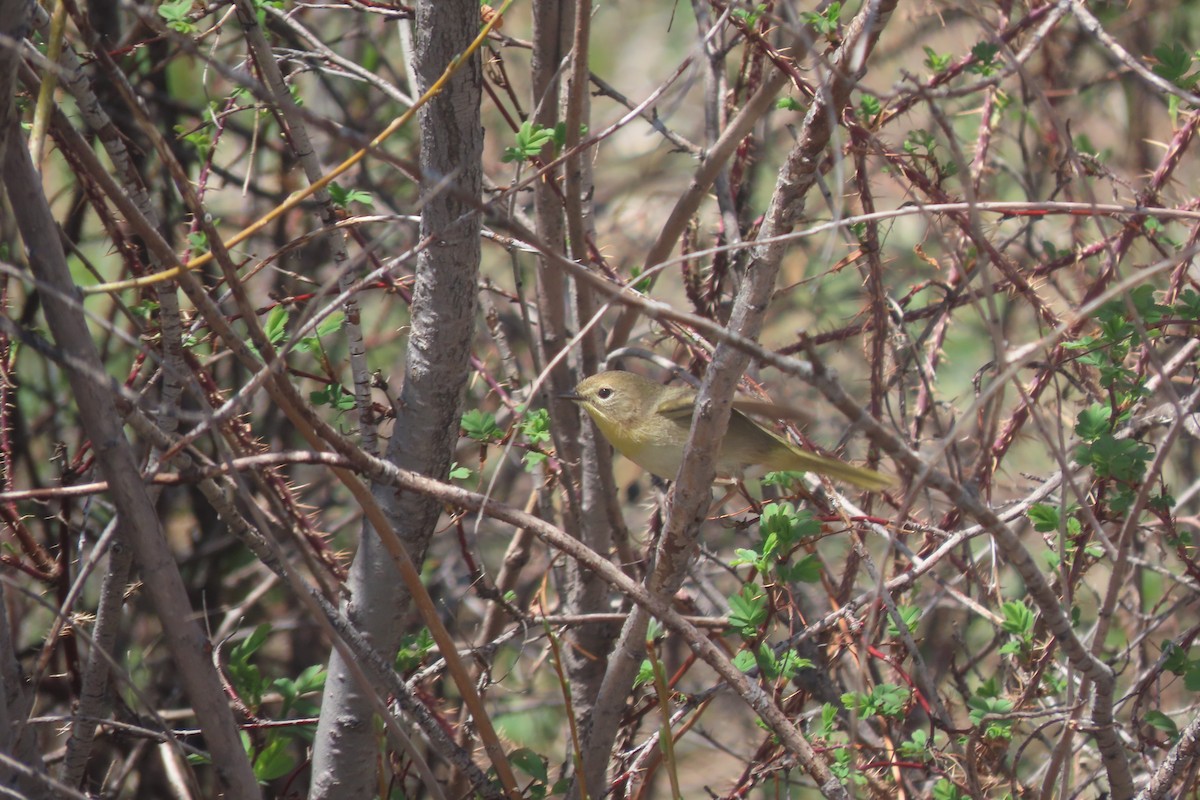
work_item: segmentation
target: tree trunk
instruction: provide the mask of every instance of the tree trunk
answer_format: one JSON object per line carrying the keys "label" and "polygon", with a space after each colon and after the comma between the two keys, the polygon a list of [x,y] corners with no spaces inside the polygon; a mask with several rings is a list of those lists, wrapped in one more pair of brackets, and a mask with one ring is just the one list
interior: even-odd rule
{"label": "tree trunk", "polygon": [[[418,256],[409,346],[401,384],[398,415],[386,457],[398,466],[442,479],[447,475],[457,434],[474,327],[481,221],[476,209],[482,188],[481,159],[483,135],[480,119],[481,68],[477,54],[449,82],[444,91],[423,108],[420,115],[422,187],[429,193],[423,197],[421,238],[434,237],[435,243]],[[375,771],[364,767],[377,763],[378,746],[371,708],[336,653],[331,659],[314,753],[310,797],[373,797],[378,789]],[[396,651],[410,599],[373,529],[365,524],[360,545],[350,571],[348,614],[385,656]],[[422,92],[441,76],[450,60],[465,50],[479,28],[479,6],[470,0],[423,0],[417,7],[415,31],[417,38],[416,67]],[[440,504],[433,499],[376,485],[373,492],[417,563],[423,559],[440,512]]]}

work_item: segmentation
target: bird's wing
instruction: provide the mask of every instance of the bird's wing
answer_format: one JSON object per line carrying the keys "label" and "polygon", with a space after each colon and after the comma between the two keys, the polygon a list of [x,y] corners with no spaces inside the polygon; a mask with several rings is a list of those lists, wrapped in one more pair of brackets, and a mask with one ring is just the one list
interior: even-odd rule
{"label": "bird's wing", "polygon": [[812,415],[795,407],[776,404],[771,402],[747,399],[735,399],[733,405],[734,409],[745,414],[771,420],[784,420],[806,424],[811,424],[815,420]]}
{"label": "bird's wing", "polygon": [[696,394],[694,390],[689,387],[669,387],[662,395],[658,405],[655,410],[656,413],[673,420],[690,420],[694,409]]}
{"label": "bird's wing", "polygon": [[[733,408],[741,413],[765,419],[786,420],[807,424],[813,422],[813,417],[805,412],[793,407],[780,405],[765,401],[752,400],[742,397],[734,399]],[[688,387],[674,387],[665,392],[656,409],[657,413],[672,419],[690,419],[695,405],[696,392]]]}

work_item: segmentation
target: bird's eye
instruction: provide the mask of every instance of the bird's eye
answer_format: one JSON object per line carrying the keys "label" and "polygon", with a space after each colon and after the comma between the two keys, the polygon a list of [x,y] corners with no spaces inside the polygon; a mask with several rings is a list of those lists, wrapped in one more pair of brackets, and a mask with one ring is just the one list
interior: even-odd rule
{"label": "bird's eye", "polygon": [[597,396],[602,400],[606,400],[612,397],[615,391],[611,388],[606,386],[601,388],[597,392]]}

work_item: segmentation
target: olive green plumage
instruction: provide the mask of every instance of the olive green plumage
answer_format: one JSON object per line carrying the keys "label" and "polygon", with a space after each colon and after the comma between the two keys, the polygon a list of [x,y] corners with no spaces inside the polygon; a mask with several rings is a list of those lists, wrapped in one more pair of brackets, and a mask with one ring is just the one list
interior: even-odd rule
{"label": "olive green plumage", "polygon": [[[579,403],[589,414],[606,438],[620,453],[651,473],[670,480],[677,474],[690,430],[696,392],[687,386],[665,386],[632,373],[614,370],[600,373],[583,380],[569,398]],[[872,490],[879,490],[892,485],[892,481],[880,473],[802,450],[760,426],[740,411],[736,400],[717,462],[717,474],[724,477],[739,476],[745,468],[758,465],[773,470],[791,470],[812,472]]]}

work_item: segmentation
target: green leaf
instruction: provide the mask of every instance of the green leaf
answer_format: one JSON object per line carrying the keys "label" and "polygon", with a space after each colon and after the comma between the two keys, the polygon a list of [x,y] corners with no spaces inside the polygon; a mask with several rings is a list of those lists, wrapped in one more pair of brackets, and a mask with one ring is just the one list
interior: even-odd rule
{"label": "green leaf", "polygon": [[344,313],[339,311],[332,314],[323,320],[317,327],[313,335],[303,337],[296,343],[296,349],[309,353],[318,352],[321,348],[321,340],[335,333],[340,330],[344,321]]}
{"label": "green leaf", "polygon": [[272,736],[268,742],[256,756],[253,763],[253,770],[256,778],[261,782],[265,783],[283,777],[292,771],[296,765],[295,759],[288,751],[288,740],[282,736]]}
{"label": "green leaf", "polygon": [[1171,309],[1167,306],[1158,303],[1155,297],[1156,291],[1155,286],[1144,284],[1136,287],[1126,295],[1134,306],[1138,315],[1143,323],[1148,326],[1154,326],[1171,313]]}
{"label": "green leaf", "polygon": [[281,695],[282,699],[281,707],[284,709],[284,714],[290,708],[298,696],[298,692],[294,681],[288,678],[277,678],[271,682],[271,688]]}
{"label": "green leaf", "polygon": [[[922,616],[922,610],[919,606],[905,605],[899,605],[897,610],[906,628],[906,632],[911,634],[916,628]],[[901,632],[894,619],[889,614],[888,635],[893,638],[897,638],[901,636]]]}
{"label": "green leaf", "polygon": [[819,558],[814,554],[809,554],[793,564],[781,564],[776,568],[776,572],[783,581],[815,584],[820,581],[822,565]]}
{"label": "green leaf", "polygon": [[1016,601],[1009,601],[1002,604],[1001,609],[1004,619],[1001,625],[1002,629],[1009,633],[1024,638],[1031,635],[1034,625],[1034,616],[1032,610],[1022,602]]}
{"label": "green leaf", "polygon": [[250,635],[230,648],[229,655],[231,662],[245,663],[251,656],[259,650],[266,641],[271,631],[271,626],[263,622]]}
{"label": "green leaf", "polygon": [[1082,350],[1089,351],[1101,346],[1094,337],[1084,335],[1073,341],[1065,341],[1062,345],[1064,349],[1073,350]]}
{"label": "green leaf", "polygon": [[533,472],[546,462],[548,455],[540,450],[543,446],[551,441],[550,420],[548,409],[543,408],[529,411],[519,424],[519,428],[530,449],[522,456],[526,472]]}
{"label": "green leaf", "polygon": [[338,331],[342,328],[344,321],[344,313],[340,311],[331,314],[319,323],[315,332],[318,337],[326,337]]}
{"label": "green leaf", "polygon": [[370,193],[359,190],[348,190],[341,186],[336,181],[330,183],[327,187],[331,201],[340,208],[345,209],[352,203],[358,203],[367,207],[373,207],[373,198]]}
{"label": "green leaf", "polygon": [[749,584],[739,593],[729,597],[730,611],[729,622],[745,637],[749,638],[756,635],[758,626],[766,620],[767,608],[765,592],[757,584]]}
{"label": "green leaf", "polygon": [[882,110],[882,105],[879,99],[872,95],[863,95],[859,103],[858,110],[858,114],[859,118],[868,121],[878,116]]}
{"label": "green leaf", "polygon": [[764,541],[773,535],[777,541],[779,548],[785,550],[805,538],[819,535],[820,526],[807,511],[798,512],[791,503],[783,503],[770,503],[763,507],[759,522],[759,532]]}
{"label": "green leaf", "polygon": [[967,71],[986,77],[990,76],[998,71],[1000,66],[996,60],[996,56],[999,51],[999,46],[988,42],[980,42],[973,47],[971,52],[976,62],[967,67]]}
{"label": "green leaf", "polygon": [[1187,74],[1192,66],[1192,56],[1178,41],[1160,45],[1151,52],[1158,63],[1153,69],[1154,73],[1181,88],[1189,89],[1196,84],[1197,76]]}
{"label": "green leaf", "polygon": [[737,8],[731,11],[731,15],[743,22],[746,26],[751,28],[755,27],[766,9],[766,4],[758,4],[752,9]]}
{"label": "green leaf", "polygon": [[[565,122],[557,122],[553,129],[552,136],[556,150],[560,150],[565,147],[567,130]],[[585,138],[590,128],[585,124],[581,124],[579,131],[579,140]]]}
{"label": "green leaf", "polygon": [[1196,662],[1190,662],[1187,669],[1184,674],[1184,685],[1187,690],[1193,692],[1200,691],[1200,663]]}
{"label": "green leaf", "polygon": [[1001,696],[1003,689],[1001,682],[997,676],[993,676],[985,681],[977,688],[976,693],[979,697],[997,698]]}
{"label": "green leaf", "polygon": [[796,112],[803,110],[803,106],[795,98],[787,97],[783,97],[776,101],[775,109]]}
{"label": "green leaf", "polygon": [[354,407],[355,403],[354,397],[339,384],[335,386],[340,394],[331,404],[335,408],[342,411],[350,410]]}
{"label": "green leaf", "polygon": [[800,669],[813,667],[811,660],[800,657],[794,650],[787,650],[777,655],[772,647],[765,642],[759,644],[753,655],[753,659],[766,679],[790,681]]}
{"label": "green leaf", "polygon": [[277,345],[286,338],[286,327],[289,317],[289,311],[282,305],[276,305],[268,313],[264,331],[268,339],[272,345]]}
{"label": "green leaf", "polygon": [[1171,513],[1171,509],[1176,505],[1176,500],[1169,492],[1161,493],[1156,492],[1148,500],[1148,506],[1152,509],[1161,513]]}
{"label": "green leaf", "polygon": [[[300,84],[291,83],[287,85],[288,91],[293,103],[298,107],[304,107],[304,99],[300,92]],[[258,12],[259,24],[260,27],[266,27],[265,12],[260,8]]]}
{"label": "green leaf", "polygon": [[966,797],[953,782],[945,778],[941,778],[933,787],[931,794],[933,800],[962,800]]}
{"label": "green leaf", "polygon": [[872,691],[872,701],[880,714],[887,717],[900,718],[904,716],[906,707],[911,696],[911,690],[894,684],[881,684]]}
{"label": "green leaf", "polygon": [[822,705],[822,707],[819,725],[814,732],[816,736],[826,739],[834,733],[838,714],[838,709],[836,705],[827,702]]}
{"label": "green leaf", "polygon": [[516,134],[514,146],[505,149],[502,161],[506,163],[522,161],[539,155],[546,144],[554,139],[554,131],[528,120],[521,125]]}
{"label": "green leaf", "polygon": [[1039,532],[1053,532],[1060,530],[1061,518],[1058,507],[1045,504],[1035,504],[1028,510],[1027,514],[1035,530]]}
{"label": "green leaf", "polygon": [[552,133],[552,141],[554,142],[556,150],[560,150],[565,146],[566,142],[567,127],[565,121],[561,121],[555,124]]}
{"label": "green leaf", "polygon": [[754,550],[745,548],[735,548],[735,556],[730,563],[730,566],[734,568],[744,565],[751,565],[763,572],[760,566],[762,563],[762,557],[760,553]]}
{"label": "green leaf", "polygon": [[1136,491],[1134,487],[1130,486],[1121,486],[1112,495],[1108,503],[1109,511],[1115,515],[1124,515],[1132,506],[1136,497]]}
{"label": "green leaf", "polygon": [[981,724],[984,717],[990,714],[1008,714],[1014,709],[1014,703],[1006,698],[994,698],[977,695],[968,699],[968,706],[971,710],[969,716],[972,724],[977,725]]}
{"label": "green leaf", "polygon": [[1101,338],[1108,343],[1113,349],[1110,359],[1115,366],[1128,351],[1130,346],[1139,335],[1122,302],[1097,313],[1097,318]]}
{"label": "green leaf", "polygon": [[521,433],[529,443],[536,445],[542,445],[550,442],[552,437],[550,430],[550,418],[548,409],[542,408],[529,411],[520,424]]}
{"label": "green leaf", "polygon": [[528,748],[518,748],[509,753],[508,758],[511,764],[540,782],[544,783],[548,781],[548,774],[546,761],[536,752]]}
{"label": "green leaf", "polygon": [[750,650],[742,650],[735,655],[732,660],[733,665],[743,673],[748,673],[755,669],[758,665],[756,656],[754,652]]}
{"label": "green leaf", "polygon": [[466,436],[479,442],[489,442],[497,440],[503,437],[503,430],[499,428],[494,417],[491,413],[476,409],[472,409],[466,412],[463,416],[460,424]]}
{"label": "green leaf", "polygon": [[951,57],[949,54],[941,55],[928,46],[923,46],[923,50],[926,56],[924,63],[927,68],[934,72],[940,72],[948,68],[951,62]]}
{"label": "green leaf", "polygon": [[630,270],[631,276],[634,280],[631,288],[635,291],[641,294],[645,294],[649,292],[653,285],[651,278],[649,277],[637,280],[643,272],[642,267],[635,265]]}
{"label": "green leaf", "polygon": [[328,384],[324,390],[310,392],[309,396],[311,401],[316,405],[327,405],[335,409],[342,411],[354,408],[355,402],[353,395],[349,394],[339,383]]}
{"label": "green leaf", "polygon": [[812,26],[816,32],[822,36],[828,36],[837,32],[841,8],[841,2],[833,2],[822,12],[805,12],[801,14],[802,19],[808,24]]}
{"label": "green leaf", "polygon": [[797,651],[793,650],[786,650],[777,658],[777,677],[781,679],[789,681],[802,669],[811,669],[815,667],[814,662],[810,659],[801,657]]}
{"label": "green leaf", "polygon": [[402,673],[407,673],[416,669],[422,664],[435,643],[431,634],[427,628],[423,628],[419,632],[402,637],[395,661],[396,671]]}
{"label": "green leaf", "polygon": [[1020,656],[1026,649],[1025,645],[1020,640],[1014,639],[1002,644],[997,652],[1002,655]]}
{"label": "green leaf", "polygon": [[251,709],[255,709],[260,705],[263,694],[270,688],[270,682],[265,679],[258,667],[250,662],[251,658],[263,646],[271,631],[271,626],[264,623],[260,625],[247,637],[230,648],[227,669],[231,683],[235,690]]}
{"label": "green leaf", "polygon": [[900,744],[899,751],[905,758],[913,759],[924,761],[930,758],[932,754],[930,748],[931,743],[929,735],[922,729],[917,729],[912,734],[910,738]]}
{"label": "green leaf", "polygon": [[1108,406],[1095,404],[1079,413],[1075,427],[1075,432],[1083,441],[1093,441],[1110,430],[1109,426],[1112,410]]}
{"label": "green leaf", "polygon": [[296,689],[298,694],[305,694],[323,690],[326,680],[327,673],[324,664],[315,664],[302,671],[295,681]]}
{"label": "green leaf", "polygon": [[1176,316],[1189,320],[1200,320],[1200,294],[1190,289],[1182,292],[1177,299],[1173,313]]}
{"label": "green leaf", "polygon": [[936,147],[936,140],[934,136],[924,129],[915,129],[908,134],[903,144],[903,148],[907,154],[916,154],[922,150],[931,154]]}
{"label": "green leaf", "polygon": [[1173,740],[1177,738],[1179,734],[1178,728],[1172,719],[1162,712],[1157,710],[1149,710],[1144,715],[1143,720],[1152,727],[1165,733]]}
{"label": "green leaf", "polygon": [[772,471],[765,474],[761,479],[761,483],[766,486],[774,485],[786,489],[794,485],[800,484],[803,480],[805,473],[801,471]]}
{"label": "green leaf", "polygon": [[910,690],[894,684],[883,683],[876,686],[867,694],[852,692],[842,695],[843,706],[861,716],[879,715],[892,718],[902,718],[911,696]]}
{"label": "green leaf", "polygon": [[[649,659],[644,659],[640,665],[634,681],[634,688],[651,683],[654,679],[654,674],[653,665]],[[736,658],[734,662],[736,666]]]}
{"label": "green leaf", "polygon": [[130,307],[131,312],[142,319],[149,320],[158,312],[160,307],[158,302],[150,299],[145,299]]}
{"label": "green leaf", "polygon": [[1074,456],[1076,463],[1093,468],[1098,477],[1133,483],[1140,481],[1152,456],[1152,452],[1147,445],[1128,439],[1119,439],[1110,435],[1106,435],[1087,445],[1082,445],[1076,449]]}
{"label": "green leaf", "polygon": [[548,458],[546,454],[530,450],[525,452],[522,458],[526,472],[532,472],[545,463]]}
{"label": "green leaf", "polygon": [[172,30],[181,33],[191,33],[196,29],[189,19],[192,7],[192,0],[166,0],[158,7],[157,12]]}

